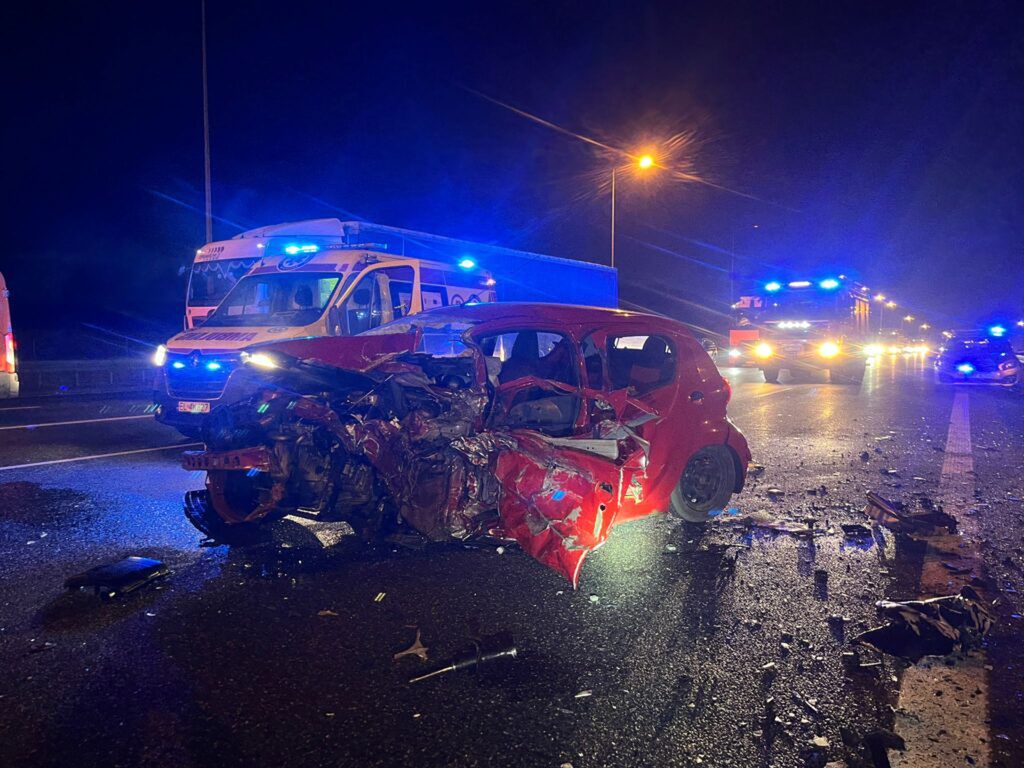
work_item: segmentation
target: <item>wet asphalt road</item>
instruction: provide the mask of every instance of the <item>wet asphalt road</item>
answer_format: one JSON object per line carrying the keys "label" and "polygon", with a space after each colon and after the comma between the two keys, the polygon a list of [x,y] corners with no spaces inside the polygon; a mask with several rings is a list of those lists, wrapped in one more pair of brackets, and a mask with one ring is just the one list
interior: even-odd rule
{"label": "wet asphalt road", "polygon": [[[0,688],[0,763],[13,766],[346,766],[350,765],[801,766],[864,758],[857,740],[877,729],[901,730],[899,704],[907,664],[862,650],[863,669],[851,669],[840,659],[851,635],[876,623],[874,600],[921,595],[922,554],[881,529],[859,546],[844,540],[839,524],[866,521],[860,510],[867,489],[905,500],[938,493],[956,388],[937,386],[922,360],[895,357],[873,367],[860,388],[815,381],[765,385],[753,371],[727,371],[735,386],[730,415],[746,434],[762,471],[727,512],[702,529],[659,516],[623,526],[585,563],[579,592],[511,546],[501,555],[492,544],[369,549],[349,539],[326,549],[307,529],[285,520],[272,543],[249,549],[205,548],[180,511],[184,491],[202,486],[202,475],[178,469],[176,446],[189,442],[149,419],[143,401],[123,399],[0,402]],[[958,744],[955,765],[1024,765],[1024,705],[1020,661],[1024,574],[1024,397],[975,388],[968,392],[975,499],[953,515],[970,517],[979,559],[970,569],[998,603],[999,623],[984,652],[989,669],[975,692],[988,709],[979,743]],[[173,570],[162,586],[108,604],[61,589],[65,576],[130,553],[158,557]],[[476,675],[462,672],[410,686],[406,680],[445,661],[476,634],[513,632],[520,657]],[[810,539],[747,524],[753,519],[816,527]],[[418,627],[431,660],[391,657],[411,643]],[[10,430],[2,427],[97,419],[109,420]],[[128,451],[124,455],[58,463],[47,462]]]}

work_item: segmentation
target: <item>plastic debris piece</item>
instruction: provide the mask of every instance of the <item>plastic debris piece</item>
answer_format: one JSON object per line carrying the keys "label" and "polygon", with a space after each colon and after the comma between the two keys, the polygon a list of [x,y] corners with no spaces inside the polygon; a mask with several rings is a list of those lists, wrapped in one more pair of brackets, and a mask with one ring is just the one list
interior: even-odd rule
{"label": "plastic debris piece", "polygon": [[867,516],[893,531],[911,534],[930,535],[941,533],[943,529],[950,534],[955,534],[957,530],[957,523],[954,517],[944,512],[941,507],[935,505],[928,499],[920,499],[924,512],[912,513],[903,507],[873,492],[867,492],[868,503],[863,512]]}
{"label": "plastic debris piece", "polygon": [[993,615],[973,588],[965,585],[958,594],[925,600],[904,602],[880,601],[875,604],[878,610],[888,621],[886,625],[868,630],[853,638],[852,642],[869,646],[881,652],[907,659],[915,663],[925,656],[964,652],[978,646],[993,624]]}
{"label": "plastic debris piece", "polygon": [[428,648],[421,643],[421,631],[417,628],[414,642],[407,648],[393,655],[393,661],[408,656],[417,656],[423,662],[428,661]]}
{"label": "plastic debris piece", "polygon": [[330,609],[324,609],[320,611],[316,614],[320,617],[336,617],[340,615],[336,612]]}
{"label": "plastic debris piece", "polygon": [[829,741],[826,737],[822,736],[816,736],[812,739],[812,743],[815,747],[824,748],[828,748],[830,745]]}
{"label": "plastic debris piece", "polygon": [[144,557],[130,556],[121,560],[92,568],[80,574],[72,576],[65,580],[64,585],[67,589],[90,589],[108,600],[120,594],[127,594],[168,575],[170,570],[160,561]]}
{"label": "plastic debris piece", "polygon": [[517,657],[517,649],[510,634],[505,633],[483,637],[473,641],[473,647],[461,654],[444,667],[410,679],[409,684],[415,683],[448,673],[464,669],[474,668],[478,669],[495,661],[506,658],[513,659]]}
{"label": "plastic debris piece", "polygon": [[587,690],[582,690],[576,694],[575,694],[574,698],[579,699],[591,697],[593,694],[592,690],[586,689]]}
{"label": "plastic debris piece", "polygon": [[846,537],[853,538],[865,538],[871,536],[871,530],[864,525],[853,523],[855,524],[842,524],[841,527]]}

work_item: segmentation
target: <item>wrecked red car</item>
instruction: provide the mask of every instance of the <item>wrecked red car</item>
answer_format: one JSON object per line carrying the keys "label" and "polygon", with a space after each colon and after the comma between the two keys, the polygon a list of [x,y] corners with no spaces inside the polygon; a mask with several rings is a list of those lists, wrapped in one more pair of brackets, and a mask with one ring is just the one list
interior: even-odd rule
{"label": "wrecked red car", "polygon": [[358,336],[284,341],[249,353],[246,363],[266,384],[254,399],[216,409],[204,425],[207,451],[186,453],[184,467],[207,472],[206,490],[188,493],[185,513],[201,532],[222,542],[242,539],[270,520],[291,514],[322,520],[344,520],[369,537],[409,526],[433,541],[489,535],[514,539],[527,553],[577,583],[584,558],[607,539],[612,526],[657,512],[669,512],[687,521],[701,522],[743,488],[750,453],[745,439],[725,415],[731,389],[701,345],[683,325],[666,318],[626,311],[539,304],[483,304],[441,308],[398,320]]}

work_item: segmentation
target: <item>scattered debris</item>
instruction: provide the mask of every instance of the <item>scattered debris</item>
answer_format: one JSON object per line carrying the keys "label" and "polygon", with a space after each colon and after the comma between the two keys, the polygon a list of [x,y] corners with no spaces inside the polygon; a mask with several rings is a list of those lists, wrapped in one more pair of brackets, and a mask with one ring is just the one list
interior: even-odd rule
{"label": "scattered debris", "polygon": [[792,696],[793,701],[805,708],[809,712],[815,716],[820,716],[821,714],[820,710],[816,707],[817,699],[804,699],[794,692],[793,691]]}
{"label": "scattered debris", "polygon": [[769,487],[766,491],[766,493],[772,501],[776,501],[779,498],[785,495],[785,491],[776,487]]}
{"label": "scattered debris", "polygon": [[592,697],[593,693],[591,689],[585,689],[587,690],[582,690],[576,694],[575,694],[574,698],[579,699]]}
{"label": "scattered debris", "polygon": [[464,669],[473,668],[479,669],[484,665],[500,659],[507,658],[513,659],[517,657],[517,649],[510,634],[506,633],[499,634],[480,638],[473,641],[473,647],[461,654],[446,666],[428,673],[410,679],[409,683],[415,683],[444,674]]}
{"label": "scattered debris", "polygon": [[864,451],[860,453],[859,457],[862,462],[868,462],[870,459],[870,454],[868,451]]}
{"label": "scattered debris", "polygon": [[330,609],[324,609],[320,611],[316,614],[320,617],[336,617],[340,615],[336,612]]}
{"label": "scattered debris", "polygon": [[64,581],[65,588],[74,590],[90,588],[105,599],[111,599],[120,594],[127,594],[168,575],[170,570],[160,561],[144,557],[130,556],[121,560],[92,568],[82,573],[70,577]]}
{"label": "scattered debris", "polygon": [[925,656],[965,652],[977,646],[993,625],[993,615],[973,588],[965,585],[958,594],[918,601],[899,602],[883,601],[876,603],[879,613],[889,620],[887,624],[862,633],[852,640],[882,652],[907,659],[915,663]]}
{"label": "scattered debris", "polygon": [[421,641],[421,631],[417,628],[414,642],[407,648],[393,655],[393,660],[398,660],[406,656],[417,656],[423,662],[428,661],[428,648],[423,645]]}
{"label": "scattered debris", "polygon": [[867,516],[893,531],[927,536],[941,533],[943,529],[950,534],[955,534],[957,530],[957,523],[955,518],[947,513],[940,506],[934,505],[927,497],[920,499],[924,512],[911,513],[901,504],[895,503],[873,492],[867,492],[868,503],[863,512]]}
{"label": "scattered debris", "polygon": [[748,476],[754,477],[762,475],[766,468],[762,465],[754,463],[750,463],[748,466],[748,470],[747,472]]}
{"label": "scattered debris", "polygon": [[592,603],[596,604],[600,602],[600,598],[599,596],[595,594],[591,594],[589,597],[589,601]]}
{"label": "scattered debris", "polygon": [[829,741],[826,737],[822,736],[816,736],[810,741],[815,747],[824,748],[828,748],[830,745]]}

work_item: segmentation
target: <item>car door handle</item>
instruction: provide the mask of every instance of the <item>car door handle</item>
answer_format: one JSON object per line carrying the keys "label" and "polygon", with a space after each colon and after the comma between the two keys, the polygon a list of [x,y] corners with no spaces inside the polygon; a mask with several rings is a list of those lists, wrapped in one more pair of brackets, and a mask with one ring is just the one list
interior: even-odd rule
{"label": "car door handle", "polygon": [[699,391],[693,391],[689,397],[690,400],[696,402],[701,401],[704,397],[703,392]]}

